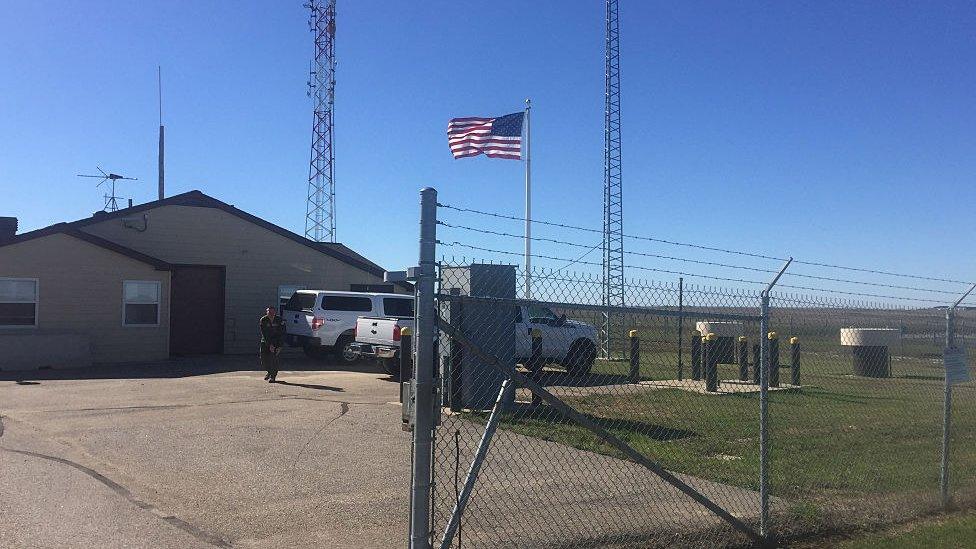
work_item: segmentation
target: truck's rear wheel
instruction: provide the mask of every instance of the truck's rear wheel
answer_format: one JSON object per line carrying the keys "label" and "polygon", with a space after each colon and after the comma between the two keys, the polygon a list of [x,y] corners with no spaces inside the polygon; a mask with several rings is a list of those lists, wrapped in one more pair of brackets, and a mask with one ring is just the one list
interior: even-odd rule
{"label": "truck's rear wheel", "polygon": [[350,335],[343,335],[338,338],[334,347],[335,354],[340,363],[348,365],[354,364],[360,360],[360,354],[351,348],[354,341],[353,337]]}
{"label": "truck's rear wheel", "polygon": [[565,366],[569,374],[573,376],[580,377],[589,375],[596,357],[596,351],[595,346],[591,340],[578,340],[572,344],[567,355]]}

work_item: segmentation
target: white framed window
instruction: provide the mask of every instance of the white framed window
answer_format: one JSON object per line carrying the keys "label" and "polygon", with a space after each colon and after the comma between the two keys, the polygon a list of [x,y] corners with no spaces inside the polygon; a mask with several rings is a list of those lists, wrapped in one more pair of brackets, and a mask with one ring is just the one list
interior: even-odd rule
{"label": "white framed window", "polygon": [[123,326],[159,326],[160,291],[160,281],[139,281],[125,280],[123,284]]}
{"label": "white framed window", "polygon": [[38,280],[31,278],[0,278],[0,327],[37,327],[38,298]]}

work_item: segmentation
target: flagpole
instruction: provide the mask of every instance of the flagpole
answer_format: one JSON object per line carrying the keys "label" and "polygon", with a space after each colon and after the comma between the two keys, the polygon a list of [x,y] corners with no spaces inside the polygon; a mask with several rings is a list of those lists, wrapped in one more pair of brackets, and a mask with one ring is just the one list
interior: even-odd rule
{"label": "flagpole", "polygon": [[524,117],[525,125],[525,255],[524,259],[525,267],[525,299],[531,299],[532,295],[531,286],[531,157],[530,118],[531,100],[527,98],[525,101],[525,113]]}

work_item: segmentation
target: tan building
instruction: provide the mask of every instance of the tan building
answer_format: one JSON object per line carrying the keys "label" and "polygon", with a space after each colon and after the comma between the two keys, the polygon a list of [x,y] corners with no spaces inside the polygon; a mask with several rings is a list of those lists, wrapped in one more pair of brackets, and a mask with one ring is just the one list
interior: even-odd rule
{"label": "tan building", "polygon": [[[277,305],[298,288],[365,291],[412,291],[410,284],[385,285],[382,268],[341,244],[314,242],[197,191],[192,191],[169,198],[15,236],[0,236],[0,358],[16,338],[19,349],[31,338],[40,341],[51,334],[74,335],[88,338],[93,362],[120,362],[150,360],[173,355],[256,352],[258,337],[257,321],[267,305]],[[128,280],[158,281],[156,300],[158,322],[151,327],[132,328],[124,319],[126,306],[132,315],[144,315],[137,303],[124,302],[123,288]],[[130,300],[148,301],[153,287],[131,283],[126,286]],[[36,313],[32,323],[23,316],[33,303]]]}

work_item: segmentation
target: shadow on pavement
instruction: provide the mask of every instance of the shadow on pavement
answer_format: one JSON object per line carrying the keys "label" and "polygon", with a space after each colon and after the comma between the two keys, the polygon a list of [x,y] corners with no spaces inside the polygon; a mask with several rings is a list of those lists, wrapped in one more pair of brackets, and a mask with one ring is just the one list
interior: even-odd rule
{"label": "shadow on pavement", "polygon": [[299,383],[294,383],[286,381],[280,380],[276,380],[271,383],[282,385],[285,385],[318,390],[325,390],[339,392],[345,391],[342,388],[324,385],[311,384]]}
{"label": "shadow on pavement", "polygon": [[[0,381],[14,381],[21,385],[33,385],[40,381],[52,380],[119,379],[177,378],[233,372],[262,372],[257,355],[206,355],[198,356],[174,357],[165,361],[141,363],[107,364],[97,364],[86,368],[0,371]],[[312,359],[301,353],[284,352],[280,358],[279,367],[280,371],[342,371],[378,374],[385,374],[381,366],[375,362],[365,361],[351,365],[341,364],[334,361]]]}

